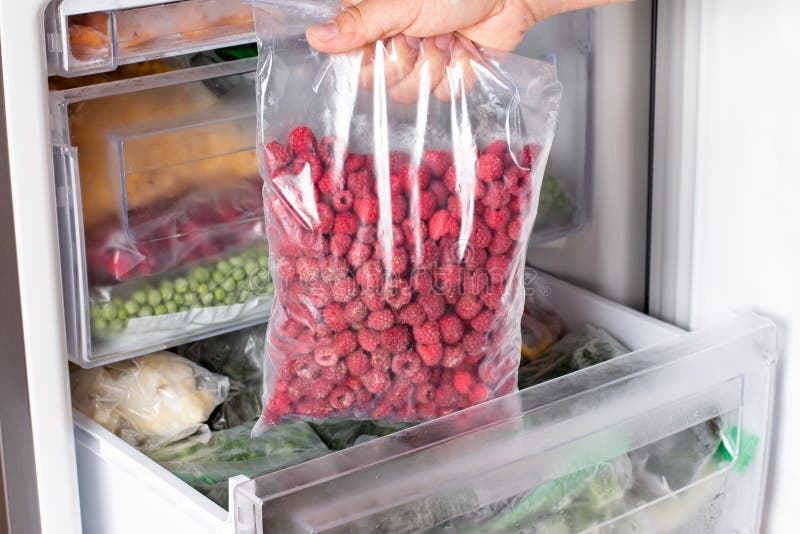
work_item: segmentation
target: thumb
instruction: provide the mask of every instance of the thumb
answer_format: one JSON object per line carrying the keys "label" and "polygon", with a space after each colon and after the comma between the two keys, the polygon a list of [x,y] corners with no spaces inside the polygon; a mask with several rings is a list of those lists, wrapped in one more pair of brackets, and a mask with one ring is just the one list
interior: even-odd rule
{"label": "thumb", "polygon": [[413,22],[419,10],[417,3],[404,0],[364,0],[348,7],[336,18],[323,24],[311,27],[307,31],[307,39],[312,46],[321,52],[334,54],[347,52],[383,38],[399,34]]}

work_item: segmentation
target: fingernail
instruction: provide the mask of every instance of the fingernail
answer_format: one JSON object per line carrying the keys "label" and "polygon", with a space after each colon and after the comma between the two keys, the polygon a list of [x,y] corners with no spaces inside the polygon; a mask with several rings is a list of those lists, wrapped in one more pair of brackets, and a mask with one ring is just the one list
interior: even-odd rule
{"label": "fingernail", "polygon": [[420,40],[418,37],[408,36],[410,35],[405,35],[405,37],[406,41],[409,46],[410,47],[414,49],[418,49],[420,45]]}
{"label": "fingernail", "polygon": [[311,27],[307,32],[319,41],[329,41],[336,37],[338,33],[338,27],[336,23],[332,21],[330,21],[323,24]]}

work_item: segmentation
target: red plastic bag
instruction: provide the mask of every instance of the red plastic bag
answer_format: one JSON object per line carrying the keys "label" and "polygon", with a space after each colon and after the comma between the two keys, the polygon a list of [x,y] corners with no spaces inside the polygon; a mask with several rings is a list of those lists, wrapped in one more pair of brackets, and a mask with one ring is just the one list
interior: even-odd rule
{"label": "red plastic bag", "polygon": [[263,415],[254,433],[285,418],[350,417],[419,421],[439,416],[515,391],[520,354],[520,321],[525,301],[522,279],[527,241],[533,226],[541,182],[556,123],[561,91],[552,63],[475,49],[471,42],[454,36],[446,53],[426,39],[415,49],[402,35],[347,55],[332,56],[316,53],[303,38],[306,27],[335,15],[338,2],[255,0],[260,49],[258,90],[260,163],[264,184],[266,220],[276,297],[267,335]]}

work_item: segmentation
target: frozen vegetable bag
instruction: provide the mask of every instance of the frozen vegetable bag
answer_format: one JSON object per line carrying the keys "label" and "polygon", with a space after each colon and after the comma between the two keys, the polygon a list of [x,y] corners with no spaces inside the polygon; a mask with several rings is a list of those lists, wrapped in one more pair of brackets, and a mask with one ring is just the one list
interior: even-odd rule
{"label": "frozen vegetable bag", "polygon": [[263,415],[254,433],[285,418],[347,417],[417,421],[440,416],[515,390],[520,346],[520,321],[524,304],[522,274],[525,247],[535,219],[541,182],[556,123],[561,91],[553,64],[474,48],[472,43],[453,35],[416,41],[400,35],[347,55],[328,56],[311,49],[304,36],[307,27],[333,17],[340,8],[338,1],[254,0],[259,46],[258,95],[260,169],[264,178],[266,223],[277,295],[267,333]]}

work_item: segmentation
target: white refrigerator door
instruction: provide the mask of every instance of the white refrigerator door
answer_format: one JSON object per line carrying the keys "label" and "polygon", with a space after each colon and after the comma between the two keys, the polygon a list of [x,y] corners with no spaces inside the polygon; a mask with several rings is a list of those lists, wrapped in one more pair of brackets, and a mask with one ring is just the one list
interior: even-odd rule
{"label": "white refrigerator door", "polygon": [[800,161],[797,156],[800,109],[798,105],[800,50],[796,29],[800,16],[800,4],[795,0],[756,2],[749,0],[674,0],[659,3],[655,92],[651,314],[691,329],[713,323],[732,310],[751,309],[771,317],[779,326],[780,359],[771,473],[765,512],[766,532],[795,532],[800,518],[796,489],[800,481],[800,457],[796,452],[800,423],[794,408],[800,403],[800,331],[800,277],[800,227],[796,219],[797,200],[800,195]]}

